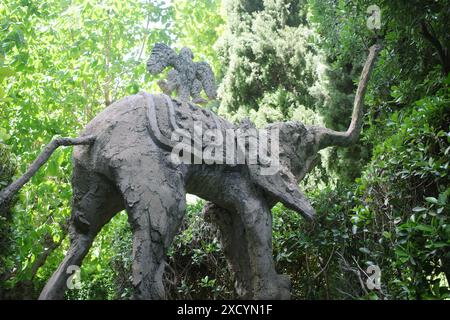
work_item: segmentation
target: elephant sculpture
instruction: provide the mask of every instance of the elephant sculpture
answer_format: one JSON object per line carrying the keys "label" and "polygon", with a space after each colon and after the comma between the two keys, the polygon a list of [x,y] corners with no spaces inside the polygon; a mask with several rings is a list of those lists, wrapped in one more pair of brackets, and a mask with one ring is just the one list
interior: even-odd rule
{"label": "elephant sculpture", "polygon": [[276,273],[272,250],[271,209],[278,201],[308,218],[314,217],[314,210],[298,187],[298,183],[316,164],[319,150],[332,146],[347,146],[357,141],[363,121],[363,101],[366,88],[379,48],[374,45],[370,50],[356,94],[351,124],[345,133],[315,126],[308,127],[298,122],[273,123],[268,127],[279,130],[279,150],[281,170],[271,175],[259,175],[252,165],[189,164],[183,163],[175,164],[171,159],[171,152],[164,140],[171,130],[170,123],[186,121],[196,115],[198,121],[221,128],[237,128],[232,124],[209,111],[204,111],[192,104],[184,105],[165,95],[153,95],[143,92],[123,99],[112,104],[95,117],[80,136],[96,136],[93,144],[75,146],[73,154],[73,202],[69,231],[71,240],[70,247],[63,261],[47,283],[40,295],[39,299],[62,299],[67,288],[68,268],[73,265],[80,266],[98,233],[111,218],[122,210],[126,209],[133,236],[133,256],[132,275],[135,299],[162,299],[166,298],[163,283],[166,253],[185,215],[186,193],[194,194],[208,201],[205,211],[206,219],[216,224],[220,232],[225,255],[236,279],[236,290],[240,297],[254,299],[290,299],[290,278]]}

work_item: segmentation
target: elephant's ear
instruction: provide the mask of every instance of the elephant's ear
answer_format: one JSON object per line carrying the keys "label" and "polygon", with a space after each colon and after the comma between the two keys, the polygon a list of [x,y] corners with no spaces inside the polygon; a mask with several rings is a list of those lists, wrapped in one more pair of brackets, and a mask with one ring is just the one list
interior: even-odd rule
{"label": "elephant's ear", "polygon": [[303,215],[307,219],[314,219],[315,211],[304,194],[300,190],[292,173],[284,166],[276,173],[272,175],[261,175],[260,168],[258,165],[248,165],[249,171],[252,181],[270,195],[281,202],[287,207]]}

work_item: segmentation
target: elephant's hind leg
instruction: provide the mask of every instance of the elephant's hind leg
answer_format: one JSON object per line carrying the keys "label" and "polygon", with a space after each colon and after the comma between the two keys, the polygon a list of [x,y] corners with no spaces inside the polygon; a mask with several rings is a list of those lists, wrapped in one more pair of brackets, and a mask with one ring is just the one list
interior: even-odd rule
{"label": "elephant's hind leg", "polygon": [[159,163],[159,158],[154,159],[150,155],[142,154],[131,161],[127,161],[126,165],[117,169],[118,182],[126,204],[133,235],[133,264],[132,269],[133,275],[134,299],[166,299],[163,283],[163,277],[165,266],[165,255],[180,225],[185,212],[185,196],[183,180],[180,173],[175,170],[171,171],[166,165]]}
{"label": "elephant's hind leg", "polygon": [[70,247],[63,261],[47,283],[40,295],[38,299],[63,299],[65,292],[68,288],[67,280],[71,275],[73,271],[71,266],[81,267],[81,263],[88,252],[95,237],[104,225],[118,212],[123,209],[123,201],[119,193],[112,184],[103,177],[97,174],[87,171],[79,166],[75,165],[72,182],[73,186],[73,194],[72,214],[69,227],[70,241],[71,239]]}

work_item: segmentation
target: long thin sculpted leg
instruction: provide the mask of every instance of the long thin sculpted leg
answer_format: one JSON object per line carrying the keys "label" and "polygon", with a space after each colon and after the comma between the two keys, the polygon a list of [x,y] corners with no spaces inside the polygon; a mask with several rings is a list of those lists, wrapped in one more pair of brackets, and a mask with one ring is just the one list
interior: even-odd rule
{"label": "long thin sculpted leg", "polygon": [[69,231],[71,241],[69,249],[63,261],[46,284],[39,297],[40,300],[58,300],[63,299],[65,293],[68,288],[68,280],[76,268],[80,268],[83,260],[90,248],[95,237],[104,225],[118,212],[123,209],[122,199],[113,185],[103,177],[91,172],[88,172],[81,167],[75,166],[73,179],[72,183],[74,192],[72,210],[72,214],[70,222]]}
{"label": "long thin sculpted leg", "polygon": [[252,278],[253,299],[290,299],[290,281],[288,276],[276,274],[273,256],[272,239],[272,218],[270,210],[261,192],[248,181],[243,179],[239,184],[232,186],[231,197],[236,205],[237,210],[242,220],[242,224],[245,231],[245,237],[247,241]]}
{"label": "long thin sculpted leg", "polygon": [[118,182],[126,204],[133,235],[133,264],[132,269],[133,275],[134,299],[166,299],[163,283],[163,277],[165,266],[165,255],[180,225],[185,212],[185,195],[183,182],[179,172],[175,171],[170,172],[167,166],[160,166],[158,160],[144,154],[135,161],[127,161],[127,167],[118,169]]}
{"label": "long thin sculpted leg", "polygon": [[245,229],[241,217],[235,209],[224,209],[212,203],[207,203],[204,209],[206,221],[212,223],[220,231],[220,239],[225,256],[229,266],[235,277],[235,288],[238,295],[241,299],[249,299],[253,297],[252,278],[252,269],[250,263],[250,257],[248,251],[249,246],[246,238]]}

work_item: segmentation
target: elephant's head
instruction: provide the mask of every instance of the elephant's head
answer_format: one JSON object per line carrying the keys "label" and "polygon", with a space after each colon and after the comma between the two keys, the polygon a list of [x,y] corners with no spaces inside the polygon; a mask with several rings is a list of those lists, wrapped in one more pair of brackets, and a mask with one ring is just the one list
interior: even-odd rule
{"label": "elephant's head", "polygon": [[319,160],[319,151],[330,146],[340,146],[344,147],[349,146],[357,141],[359,137],[363,121],[363,102],[369,79],[375,63],[376,57],[380,49],[379,45],[371,46],[368,58],[363,69],[360,81],[355,98],[351,123],[347,131],[343,132],[334,131],[327,128],[314,126],[308,127],[298,122],[291,121],[271,124],[265,129],[276,129],[279,133],[280,168],[279,172],[273,175],[264,176],[255,168],[250,167],[250,172],[252,179],[270,195],[274,201],[279,201],[283,203],[288,207],[300,213],[307,218],[312,218],[314,214],[314,210],[304,195],[298,188],[298,183],[304,178],[306,174],[312,170]]}

